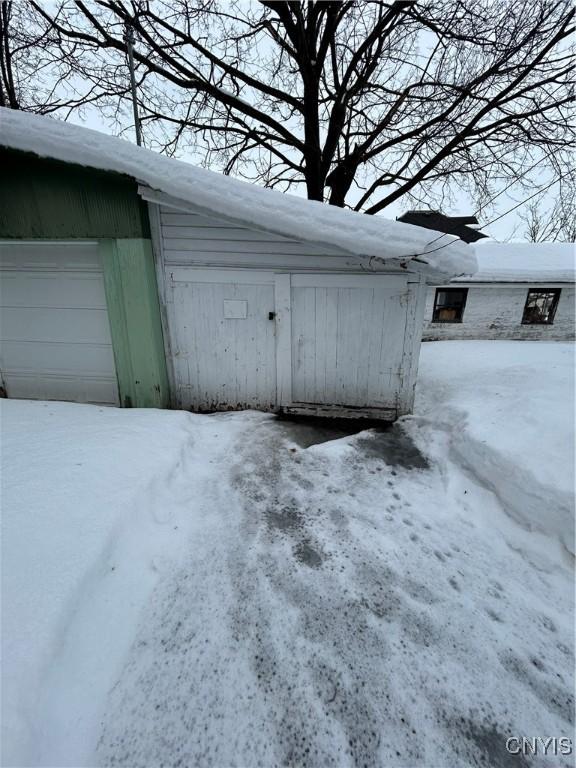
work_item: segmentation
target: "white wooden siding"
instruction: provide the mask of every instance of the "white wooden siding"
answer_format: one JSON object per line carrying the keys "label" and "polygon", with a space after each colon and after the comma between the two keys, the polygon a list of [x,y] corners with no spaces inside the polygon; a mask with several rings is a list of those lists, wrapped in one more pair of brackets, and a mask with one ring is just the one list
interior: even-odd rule
{"label": "white wooden siding", "polygon": [[407,281],[404,277],[360,276],[324,276],[294,275],[292,279],[292,398],[294,402],[341,405],[345,407],[382,408],[396,408],[401,388],[403,341],[406,327]]}
{"label": "white wooden siding", "polygon": [[[469,287],[462,323],[444,323],[432,322],[436,288],[429,288],[427,293],[423,340],[479,339],[560,340],[572,340],[575,336],[575,289],[573,284],[509,284],[497,283],[465,286],[458,282],[445,287]],[[522,325],[522,317],[529,288],[560,288],[561,292],[553,324],[547,325]]]}
{"label": "white wooden siding", "polygon": [[[229,274],[224,282],[218,270],[207,271],[182,269],[173,273],[170,313],[173,331],[173,361],[179,406],[199,410],[219,410],[248,408],[274,410],[276,402],[275,324],[267,314],[274,311],[274,276],[254,271],[239,275]],[[229,301],[246,302],[246,317],[228,318],[225,304]]]}
{"label": "white wooden siding", "polygon": [[309,243],[238,225],[234,222],[213,218],[197,212],[178,212],[163,206],[159,206],[159,221],[163,251],[163,258],[166,265],[182,265],[191,264],[211,266],[229,266],[278,269],[280,261],[284,268],[302,270],[318,268],[337,270],[361,269],[361,263],[358,258],[337,249]]}
{"label": "white wooden siding", "polygon": [[407,315],[404,342],[402,369],[401,395],[399,399],[397,415],[399,416],[411,413],[413,409],[419,362],[419,356],[422,338],[424,313],[425,309],[427,287],[424,277],[420,274],[418,282],[414,281],[412,275],[408,282]]}
{"label": "white wooden siding", "polygon": [[24,398],[57,399],[110,404],[118,404],[117,384],[102,273],[96,244],[30,243],[0,243],[0,368],[4,386],[9,397]]}
{"label": "white wooden siding", "polygon": [[[360,415],[392,419],[411,410],[421,333],[424,297],[422,276],[379,265],[376,271],[368,270],[365,260],[347,253],[241,226],[238,222],[217,219],[201,211],[150,203],[160,296],[163,307],[166,350],[175,406],[200,410],[242,408],[339,415]],[[242,305],[229,306],[226,302],[246,302],[246,318]]]}

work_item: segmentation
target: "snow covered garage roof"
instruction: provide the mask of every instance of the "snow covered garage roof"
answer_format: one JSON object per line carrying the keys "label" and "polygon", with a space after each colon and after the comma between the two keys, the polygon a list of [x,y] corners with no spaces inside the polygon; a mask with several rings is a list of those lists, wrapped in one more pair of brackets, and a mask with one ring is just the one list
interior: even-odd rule
{"label": "snow covered garage roof", "polygon": [[99,169],[120,172],[170,196],[225,217],[237,220],[260,229],[345,250],[351,254],[392,264],[408,266],[415,271],[422,271],[435,281],[475,272],[477,267],[473,248],[452,236],[376,216],[370,216],[270,190],[197,167],[134,145],[122,139],[46,117],[0,107],[0,146],[34,153],[39,156]]}
{"label": "snow covered garage roof", "polygon": [[473,276],[455,278],[453,282],[476,282],[489,283],[496,282],[547,283],[576,282],[576,252],[575,245],[571,243],[509,243],[481,242],[476,245],[476,254],[479,266],[477,271]]}

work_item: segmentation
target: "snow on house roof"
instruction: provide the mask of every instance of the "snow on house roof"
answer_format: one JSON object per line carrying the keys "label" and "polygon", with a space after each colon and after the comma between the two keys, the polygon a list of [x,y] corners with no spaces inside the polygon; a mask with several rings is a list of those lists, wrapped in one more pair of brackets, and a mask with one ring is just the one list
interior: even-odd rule
{"label": "snow on house roof", "polygon": [[480,242],[475,246],[479,269],[473,276],[454,278],[453,282],[522,282],[545,283],[576,282],[576,252],[575,245],[571,243],[519,243]]}
{"label": "snow on house roof", "polygon": [[216,214],[240,221],[260,229],[341,249],[355,255],[424,272],[434,281],[476,272],[474,249],[453,236],[386,219],[380,216],[370,216],[268,189],[241,181],[164,156],[115,137],[48,117],[0,108],[0,146],[34,153],[39,156],[99,169],[120,172],[166,194]]}

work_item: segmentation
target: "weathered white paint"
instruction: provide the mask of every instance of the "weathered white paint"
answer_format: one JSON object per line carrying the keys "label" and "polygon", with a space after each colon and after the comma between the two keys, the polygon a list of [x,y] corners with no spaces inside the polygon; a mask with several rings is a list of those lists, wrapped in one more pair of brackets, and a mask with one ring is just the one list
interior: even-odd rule
{"label": "weathered white paint", "polygon": [[292,335],[292,403],[327,404],[345,407],[394,409],[401,389],[403,346],[407,312],[407,278],[402,276],[360,275],[296,275],[292,276],[291,297]]}
{"label": "weathered white paint", "polygon": [[328,249],[317,244],[306,243],[295,238],[289,238],[246,227],[240,227],[237,223],[211,217],[192,211],[187,213],[176,212],[161,206],[160,217],[166,264],[202,263],[227,265],[231,254],[238,266],[254,266],[277,265],[279,256],[296,258],[287,260],[294,266],[305,265],[311,256],[316,255],[331,258],[330,266],[345,268],[348,263],[357,261],[344,252],[339,253],[337,249]]}
{"label": "weathered white paint", "polygon": [[392,419],[411,410],[421,332],[424,297],[423,280],[419,275],[378,265],[376,272],[368,271],[363,260],[346,253],[244,227],[197,212],[160,206],[152,215],[157,258],[169,340],[167,346],[174,382],[174,404],[196,410],[243,408]]}
{"label": "weathered white paint", "polygon": [[[254,271],[238,274],[232,271],[225,275],[219,270],[182,268],[172,272],[169,306],[169,316],[173,337],[173,361],[177,388],[176,397],[179,406],[196,410],[219,410],[249,408],[274,411],[276,400],[275,322],[268,317],[268,312],[274,312],[274,274]],[[246,317],[226,318],[226,304],[230,301],[246,303]]]}
{"label": "weathered white paint", "polygon": [[102,272],[96,243],[6,242],[0,243],[0,366],[2,384],[11,398],[57,399],[118,405],[117,383]]}
{"label": "weathered white paint", "polygon": [[402,388],[404,394],[399,403],[398,416],[411,413],[413,408],[419,361],[419,356],[422,337],[427,285],[422,275],[418,282],[413,282],[411,277],[408,282],[409,294],[407,308],[406,332],[404,336]]}
{"label": "weathered white paint", "polygon": [[292,353],[292,326],[291,303],[291,275],[287,273],[274,274],[275,295],[276,353],[277,387],[277,398],[276,405],[286,405],[292,403],[292,372],[293,368]]}
{"label": "weathered white paint", "polygon": [[[459,281],[456,287],[469,287],[462,323],[432,323],[435,292],[436,288],[429,288],[427,292],[423,340],[481,339],[572,340],[575,336],[575,284],[565,283],[544,284],[536,283],[491,283],[479,285],[470,284],[466,285]],[[522,325],[522,317],[529,288],[561,288],[561,293],[553,324],[547,325]]]}

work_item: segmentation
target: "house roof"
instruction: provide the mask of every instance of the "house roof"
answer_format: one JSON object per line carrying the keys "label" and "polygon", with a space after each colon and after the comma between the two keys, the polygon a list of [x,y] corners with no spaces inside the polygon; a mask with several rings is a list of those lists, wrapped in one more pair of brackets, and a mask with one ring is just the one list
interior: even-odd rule
{"label": "house roof", "polygon": [[471,243],[487,237],[484,233],[468,225],[478,225],[479,223],[476,217],[472,215],[468,216],[449,216],[435,210],[410,210],[401,215],[397,220],[402,222],[411,224],[426,228],[451,234],[461,238],[464,242]]}
{"label": "house roof", "polygon": [[152,188],[205,210],[270,232],[330,246],[364,258],[423,272],[435,282],[463,274],[471,274],[477,269],[473,248],[453,236],[376,216],[370,216],[260,187],[165,156],[118,138],[51,118],[0,107],[0,146],[34,153],[39,156],[95,168],[123,173]]}
{"label": "house roof", "polygon": [[457,277],[451,282],[473,283],[514,282],[543,284],[547,283],[576,282],[576,249],[573,243],[499,243],[491,241],[477,244],[475,251],[480,269],[473,275],[466,277]]}

